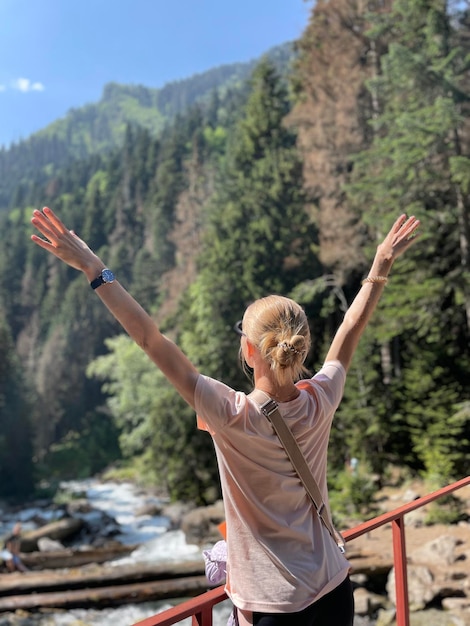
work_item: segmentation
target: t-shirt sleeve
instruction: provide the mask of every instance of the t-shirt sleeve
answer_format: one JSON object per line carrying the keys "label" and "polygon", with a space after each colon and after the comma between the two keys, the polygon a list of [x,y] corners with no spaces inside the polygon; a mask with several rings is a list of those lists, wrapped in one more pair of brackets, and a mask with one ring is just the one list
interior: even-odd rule
{"label": "t-shirt sleeve", "polygon": [[196,383],[195,396],[195,405],[197,416],[197,427],[213,434],[225,427],[229,422],[241,414],[246,403],[246,396],[241,392],[237,392],[228,386],[221,382],[206,376],[200,374]]}
{"label": "t-shirt sleeve", "polygon": [[312,379],[303,380],[296,385],[304,389],[316,396],[325,413],[330,414],[334,413],[340,403],[343,396],[346,378],[346,372],[340,361],[326,361],[322,367]]}

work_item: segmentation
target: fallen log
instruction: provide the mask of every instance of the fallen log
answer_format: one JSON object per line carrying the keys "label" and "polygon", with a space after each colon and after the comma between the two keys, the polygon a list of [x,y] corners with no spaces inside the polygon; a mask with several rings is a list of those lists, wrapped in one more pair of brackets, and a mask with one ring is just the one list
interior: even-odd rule
{"label": "fallen log", "polygon": [[50,570],[7,573],[9,574],[0,574],[0,597],[38,592],[63,591],[84,588],[95,588],[134,582],[144,582],[184,578],[204,574],[204,564],[202,556],[200,560],[177,563],[156,564],[152,563],[135,563],[123,565],[100,565],[96,564],[61,570]]}
{"label": "fallen log", "polygon": [[61,550],[46,552],[35,552],[21,553],[20,557],[22,561],[29,569],[36,570],[67,568],[76,567],[93,563],[105,563],[131,554],[138,546],[136,545],[125,545],[117,543],[112,545],[96,548],[92,547],[84,549],[65,548]]}
{"label": "fallen log", "polygon": [[[17,609],[33,610],[41,608],[56,608],[61,609],[115,606],[129,602],[137,603],[146,601],[196,595],[205,591],[208,585],[204,572],[204,563],[202,558],[193,561],[157,564],[153,563],[111,564],[90,564],[85,566],[58,570],[51,569],[47,570],[0,574],[0,611],[13,611]],[[392,563],[388,557],[362,553],[350,553],[349,557],[354,574],[360,573],[386,576],[392,567]]]}
{"label": "fallen log", "polygon": [[42,593],[30,593],[26,595],[14,595],[0,598],[0,611],[33,610],[43,609],[102,608],[117,606],[128,603],[136,603],[160,600],[171,598],[194,596],[204,592],[209,588],[205,575],[201,576],[186,577],[179,579],[120,585],[107,587],[56,592]]}
{"label": "fallen log", "polygon": [[47,537],[58,541],[62,541],[78,533],[83,528],[84,524],[82,519],[69,517],[49,523],[34,530],[29,531],[21,535],[21,552],[32,552],[38,550],[38,541],[40,538]]}

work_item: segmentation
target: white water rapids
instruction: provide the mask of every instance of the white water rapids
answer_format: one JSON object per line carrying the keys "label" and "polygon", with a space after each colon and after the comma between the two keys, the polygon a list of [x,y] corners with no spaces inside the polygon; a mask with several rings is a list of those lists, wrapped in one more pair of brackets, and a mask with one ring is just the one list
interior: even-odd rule
{"label": "white water rapids", "polygon": [[[193,545],[187,545],[183,531],[169,531],[169,519],[160,516],[136,515],[136,511],[153,502],[159,504],[158,500],[142,491],[131,484],[103,483],[93,480],[67,482],[62,485],[63,489],[72,493],[84,494],[92,509],[90,513],[80,515],[85,521],[92,522],[102,510],[119,524],[120,533],[112,537],[126,545],[141,544],[131,555],[112,563],[162,562],[192,560],[200,554],[200,547]],[[18,626],[130,626],[135,623],[168,608],[173,605],[168,601],[126,605],[116,608],[99,610],[85,609],[77,609],[45,614],[34,614],[26,616],[0,614],[0,626],[11,624]],[[46,509],[28,508],[8,515],[0,513],[0,536],[6,536],[16,521],[21,521],[24,532],[37,527],[34,521],[35,516],[54,519],[54,512]],[[231,610],[230,602],[226,601],[214,608],[214,626],[225,626]],[[188,619],[180,622],[180,626],[190,626],[192,620]],[[176,600],[172,604],[176,604],[180,601]]]}

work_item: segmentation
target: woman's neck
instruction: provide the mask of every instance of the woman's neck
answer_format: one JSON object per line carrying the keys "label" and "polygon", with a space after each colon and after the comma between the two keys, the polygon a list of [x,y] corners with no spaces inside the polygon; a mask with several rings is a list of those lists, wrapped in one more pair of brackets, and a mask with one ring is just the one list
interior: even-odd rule
{"label": "woman's neck", "polygon": [[287,402],[297,398],[300,393],[299,389],[295,385],[293,381],[291,381],[283,385],[280,385],[267,376],[255,377],[255,388],[262,391],[278,402]]}

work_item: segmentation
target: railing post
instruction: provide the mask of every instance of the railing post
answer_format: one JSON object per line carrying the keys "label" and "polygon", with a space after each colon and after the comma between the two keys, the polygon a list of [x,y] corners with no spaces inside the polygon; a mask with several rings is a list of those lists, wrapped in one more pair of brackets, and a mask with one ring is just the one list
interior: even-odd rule
{"label": "railing post", "polygon": [[192,626],[212,626],[213,622],[213,606],[204,606],[201,611],[193,615],[192,620]]}
{"label": "railing post", "polygon": [[397,626],[409,626],[409,604],[408,593],[407,570],[406,549],[404,523],[404,516],[402,515],[392,521],[393,548],[395,572],[395,579]]}

